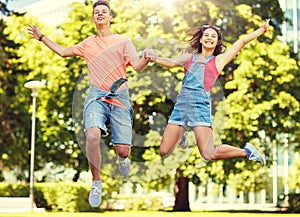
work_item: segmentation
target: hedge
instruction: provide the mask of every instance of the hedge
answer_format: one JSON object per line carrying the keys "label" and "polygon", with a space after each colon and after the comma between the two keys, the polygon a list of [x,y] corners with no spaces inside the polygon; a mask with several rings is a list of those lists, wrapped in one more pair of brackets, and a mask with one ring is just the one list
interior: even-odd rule
{"label": "hedge", "polygon": [[[94,211],[99,210],[99,208],[93,208],[89,205],[88,200],[88,196],[90,188],[90,185],[78,183],[36,183],[34,186],[34,199],[37,207],[42,207],[49,211],[79,212]],[[29,184],[18,184],[0,183],[0,197],[29,197]]]}
{"label": "hedge", "polygon": [[288,212],[300,213],[300,194],[293,193],[295,194],[289,194],[288,197],[288,204],[289,202]]}
{"label": "hedge", "polygon": [[[40,208],[44,208],[48,211],[79,212],[100,211],[104,209],[118,209],[116,205],[122,203],[123,207],[122,210],[156,210],[167,209],[163,207],[161,198],[157,197],[148,197],[137,195],[118,195],[113,198],[107,198],[108,196],[107,192],[103,192],[101,208],[94,208],[89,205],[88,201],[88,197],[90,189],[90,185],[82,183],[66,183],[61,182],[57,183],[36,183],[34,186],[34,198],[36,206]],[[0,197],[29,197],[29,184],[17,184],[1,183],[0,181]]]}

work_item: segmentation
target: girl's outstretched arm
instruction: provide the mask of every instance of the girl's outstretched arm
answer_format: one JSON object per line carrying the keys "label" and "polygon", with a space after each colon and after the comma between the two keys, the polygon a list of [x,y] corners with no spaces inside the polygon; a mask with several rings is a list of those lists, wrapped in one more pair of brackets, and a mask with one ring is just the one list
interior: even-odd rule
{"label": "girl's outstretched arm", "polygon": [[246,44],[255,39],[267,31],[267,27],[268,29],[270,19],[267,19],[264,25],[259,28],[256,30],[248,34],[244,37],[236,41],[228,50],[221,54],[217,56],[217,67],[220,72],[224,67],[227,64],[231,61]]}
{"label": "girl's outstretched arm", "polygon": [[175,67],[184,67],[191,55],[186,53],[178,57],[174,58],[170,58],[156,57],[155,61],[154,62],[160,65],[165,66],[170,68]]}

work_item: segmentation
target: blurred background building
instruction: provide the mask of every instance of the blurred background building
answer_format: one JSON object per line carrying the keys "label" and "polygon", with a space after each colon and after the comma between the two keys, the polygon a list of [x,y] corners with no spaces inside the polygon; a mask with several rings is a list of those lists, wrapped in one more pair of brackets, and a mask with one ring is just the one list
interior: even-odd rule
{"label": "blurred background building", "polygon": [[51,26],[56,26],[63,22],[67,19],[68,15],[69,5],[73,2],[82,2],[85,0],[24,0],[14,0],[8,2],[8,8],[11,9],[16,10],[19,12],[26,12],[33,16],[37,17],[39,21],[47,24]]}
{"label": "blurred background building", "polygon": [[283,23],[282,26],[283,40],[292,46],[295,53],[299,53],[299,47],[300,37],[298,37],[300,34],[300,0],[279,0],[280,5],[288,21]]}

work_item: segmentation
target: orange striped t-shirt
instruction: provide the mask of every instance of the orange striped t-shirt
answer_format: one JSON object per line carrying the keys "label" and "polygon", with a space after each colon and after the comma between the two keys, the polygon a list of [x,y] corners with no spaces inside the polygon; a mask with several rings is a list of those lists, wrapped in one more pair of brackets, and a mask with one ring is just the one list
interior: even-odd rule
{"label": "orange striped t-shirt", "polygon": [[120,78],[126,78],[126,66],[129,65],[131,60],[139,59],[137,52],[132,42],[128,37],[119,35],[114,33],[113,35],[102,37],[94,35],[87,38],[78,44],[73,46],[73,52],[77,55],[81,57],[85,58],[88,68],[88,74],[89,80],[93,85],[102,90],[108,92],[110,87],[114,81]]}

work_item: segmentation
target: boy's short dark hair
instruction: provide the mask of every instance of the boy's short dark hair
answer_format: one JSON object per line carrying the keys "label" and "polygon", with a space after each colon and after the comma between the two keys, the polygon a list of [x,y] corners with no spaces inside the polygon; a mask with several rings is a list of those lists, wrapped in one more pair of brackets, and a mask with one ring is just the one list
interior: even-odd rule
{"label": "boy's short dark hair", "polygon": [[104,0],[100,0],[96,1],[93,5],[93,15],[94,13],[95,6],[96,7],[100,5],[106,5],[104,6],[108,7],[110,14],[111,16],[112,14],[110,7],[109,2]]}

